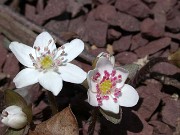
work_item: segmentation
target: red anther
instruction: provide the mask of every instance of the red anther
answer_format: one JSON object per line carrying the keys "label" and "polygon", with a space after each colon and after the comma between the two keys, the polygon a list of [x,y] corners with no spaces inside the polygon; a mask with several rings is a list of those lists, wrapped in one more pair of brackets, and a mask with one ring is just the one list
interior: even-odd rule
{"label": "red anther", "polygon": [[117,85],[116,84],[114,81],[112,84],[113,87]]}
{"label": "red anther", "polygon": [[99,78],[100,74],[99,71],[98,73],[97,71],[96,76],[98,76]]}
{"label": "red anther", "polygon": [[108,76],[109,78],[110,75],[108,71],[106,70],[104,70],[105,77],[106,76]]}
{"label": "red anther", "polygon": [[103,99],[108,100],[109,98],[109,96],[103,96]]}
{"label": "red anther", "polygon": [[120,75],[118,75],[118,78],[122,78],[122,76]]}
{"label": "red anther", "polygon": [[102,105],[102,101],[99,101],[98,104],[98,106],[101,106]]}
{"label": "red anther", "polygon": [[115,76],[116,72],[116,70],[112,70],[111,76]]}
{"label": "red anther", "polygon": [[97,93],[96,98],[99,98],[100,96],[100,94],[98,94]]}
{"label": "red anther", "polygon": [[117,98],[113,98],[114,102],[117,103]]}

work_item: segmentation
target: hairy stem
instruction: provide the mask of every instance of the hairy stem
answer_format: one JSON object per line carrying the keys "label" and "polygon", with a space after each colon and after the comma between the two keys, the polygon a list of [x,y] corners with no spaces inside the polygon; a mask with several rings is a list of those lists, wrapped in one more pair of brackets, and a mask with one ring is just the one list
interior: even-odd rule
{"label": "hairy stem", "polygon": [[99,110],[98,106],[97,108],[96,106],[92,112],[91,120],[90,121],[88,131],[88,135],[93,135],[94,133],[96,122],[98,118]]}
{"label": "hairy stem", "polygon": [[47,91],[48,98],[50,107],[52,112],[52,115],[56,115],[54,114],[58,113],[58,108],[57,103],[55,97],[52,93],[53,92]]}

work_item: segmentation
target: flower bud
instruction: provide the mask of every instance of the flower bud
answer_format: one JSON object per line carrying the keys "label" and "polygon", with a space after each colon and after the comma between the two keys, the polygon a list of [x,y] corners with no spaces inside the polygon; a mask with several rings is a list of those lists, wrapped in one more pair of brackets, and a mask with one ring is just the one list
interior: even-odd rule
{"label": "flower bud", "polygon": [[26,115],[19,106],[13,105],[11,106],[10,106],[3,110],[1,116],[2,120],[0,121],[7,126],[8,126],[15,129],[19,129],[24,127],[27,123],[27,117]]}

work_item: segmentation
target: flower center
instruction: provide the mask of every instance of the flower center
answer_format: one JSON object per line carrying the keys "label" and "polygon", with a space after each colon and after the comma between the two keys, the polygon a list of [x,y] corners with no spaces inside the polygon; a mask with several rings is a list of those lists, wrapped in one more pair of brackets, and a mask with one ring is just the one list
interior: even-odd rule
{"label": "flower center", "polygon": [[[43,48],[38,47],[34,47],[36,55],[35,59],[34,56],[31,54],[29,54],[30,57],[33,63],[33,66],[40,71],[45,71],[51,69],[55,70],[56,72],[59,66],[61,66],[67,62],[65,61],[63,56],[67,55],[66,54],[64,50],[64,46],[59,47],[58,49],[50,50],[50,45],[54,45],[54,40],[49,40],[49,41],[48,45]],[[60,51],[62,52],[59,52]]]}
{"label": "flower center", "polygon": [[93,76],[92,75],[92,80],[95,84],[96,82],[96,87],[97,93],[96,97],[98,102],[98,105],[102,105],[102,101],[104,100],[108,100],[110,96],[113,98],[114,102],[117,102],[117,97],[118,99],[121,93],[121,88],[117,88],[116,85],[116,84],[121,82],[122,78],[120,74],[116,73],[116,70],[112,70],[112,71],[110,74],[108,71],[104,70],[104,74],[103,75],[98,72]]}
{"label": "flower center", "polygon": [[40,62],[42,68],[45,69],[49,69],[53,64],[53,60],[50,56],[46,56],[42,58]]}
{"label": "flower center", "polygon": [[104,93],[104,95],[108,93],[108,92],[111,88],[112,86],[112,82],[110,80],[107,80],[103,81],[100,85],[99,83],[99,88],[102,93],[103,95]]}

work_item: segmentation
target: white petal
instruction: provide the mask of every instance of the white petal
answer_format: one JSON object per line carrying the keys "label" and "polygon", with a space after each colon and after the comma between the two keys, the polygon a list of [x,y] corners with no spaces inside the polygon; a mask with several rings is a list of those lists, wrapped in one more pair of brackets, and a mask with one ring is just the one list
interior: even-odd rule
{"label": "white petal", "polygon": [[22,112],[22,108],[18,106],[14,105],[10,106],[7,107],[7,108],[2,111],[4,112],[8,112],[8,114],[13,114],[11,115],[17,114],[21,112]]}
{"label": "white petal", "polygon": [[62,88],[63,84],[62,85],[62,80],[61,76],[57,73],[52,71],[47,71],[49,72],[46,72],[42,74],[41,75],[39,78],[39,82],[45,89],[50,91],[56,96],[58,95]]}
{"label": "white petal", "polygon": [[89,87],[91,87],[91,83],[92,77],[94,74],[95,70],[90,70],[87,74],[87,80]]}
{"label": "white petal", "polygon": [[56,49],[56,46],[54,40],[51,35],[47,32],[43,32],[37,36],[35,41],[33,47],[40,47],[40,52],[43,53],[44,52],[44,48],[47,47],[48,47],[51,52]]}
{"label": "white petal", "polygon": [[[78,39],[75,39],[73,40],[69,43],[64,44],[63,46],[65,47],[64,50],[66,54],[67,55],[63,56],[65,61],[69,62],[76,58],[84,49],[84,44],[82,40]],[[60,50],[59,50],[56,56],[56,58],[62,53],[62,49]]]}
{"label": "white petal", "polygon": [[17,88],[21,88],[26,86],[34,84],[38,82],[38,77],[40,73],[39,71],[32,68],[26,68],[22,70],[21,70],[16,76],[13,80],[13,81],[15,84]]}
{"label": "white petal", "polygon": [[92,92],[90,88],[87,93],[88,97],[88,103],[93,106],[98,106],[98,104],[96,96],[97,94]]}
{"label": "white petal", "polygon": [[121,95],[118,99],[118,102],[120,106],[131,107],[137,104],[138,100],[139,100],[139,96],[136,90],[131,86],[127,84],[125,84],[121,91],[122,94]]}
{"label": "white petal", "polygon": [[19,129],[24,127],[27,123],[27,118],[25,114],[24,115],[22,114],[18,114],[16,115],[12,115],[12,116],[8,118],[8,121],[7,126],[8,126],[15,129]]}
{"label": "white petal", "polygon": [[91,88],[93,92],[94,92],[98,91],[96,89],[96,83],[92,81],[92,76],[94,75],[99,71],[96,69],[95,70],[91,70],[88,72],[87,79],[87,80],[90,90]]}
{"label": "white petal", "polygon": [[119,114],[119,104],[114,102],[115,101],[111,98],[113,97],[109,97],[109,99],[107,100],[102,100],[102,105],[100,107],[104,110],[112,112],[117,114],[118,112]]}
{"label": "white petal", "polygon": [[102,52],[96,57],[100,57],[98,58],[103,57],[104,57],[108,58],[111,62],[114,67],[115,63],[115,59],[113,55],[111,56],[110,54],[103,52]]}
{"label": "white petal", "polygon": [[58,70],[59,70],[61,76],[64,81],[78,84],[81,83],[86,79],[87,73],[77,66],[73,64],[69,63],[68,63],[64,66],[60,66]]}
{"label": "white petal", "polygon": [[96,66],[96,70],[97,68],[101,75],[105,74],[104,73],[104,70],[108,70],[106,71],[111,72],[113,70],[113,66],[111,62],[108,58],[103,57],[99,58],[99,61],[98,59]]}
{"label": "white petal", "polygon": [[16,42],[11,42],[11,44],[9,46],[10,49],[16,57],[20,63],[24,65],[25,66],[29,67],[33,67],[33,63],[29,55],[30,54],[32,54],[33,57],[36,58],[35,51],[33,48],[24,44]]}
{"label": "white petal", "polygon": [[129,72],[123,68],[119,67],[114,68],[116,69],[117,74],[120,74],[122,78],[122,81],[119,83],[117,83],[117,87],[119,88],[123,86],[129,74]]}

